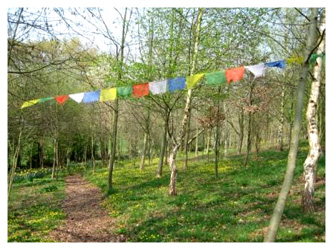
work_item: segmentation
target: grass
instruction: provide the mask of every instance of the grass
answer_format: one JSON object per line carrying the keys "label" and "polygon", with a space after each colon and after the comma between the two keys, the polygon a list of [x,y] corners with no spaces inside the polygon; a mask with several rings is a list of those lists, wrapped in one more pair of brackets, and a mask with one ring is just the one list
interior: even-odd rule
{"label": "grass", "polygon": [[[208,162],[206,156],[190,159],[188,171],[182,170],[182,161],[178,159],[177,196],[171,198],[168,194],[168,189],[170,172],[168,166],[164,166],[162,178],[156,178],[156,174],[158,159],[153,159],[151,166],[145,166],[142,172],[138,168],[139,161],[134,166],[132,161],[122,161],[114,167],[114,189],[111,195],[105,196],[103,204],[111,217],[115,218],[115,233],[125,235],[128,241],[137,242],[262,242],[282,183],[286,165],[288,152],[280,152],[272,150],[260,152],[258,159],[252,158],[248,167],[242,167],[243,156],[231,155],[220,160],[219,177],[215,178],[214,165],[212,161]],[[24,172],[18,175],[8,205],[8,242],[39,242],[52,241],[47,234],[65,219],[65,215],[61,209],[61,203],[65,195],[65,187],[64,176],[83,169],[71,167],[60,173],[58,180],[50,179],[47,173],[36,173]],[[315,196],[316,212],[312,214],[305,214],[301,212],[300,195],[302,188],[301,176],[303,171],[303,165],[307,152],[307,143],[300,143],[299,152],[293,187],[288,198],[278,235],[277,241],[290,242],[320,242],[325,241],[325,184],[322,180],[322,184],[317,187]],[[90,170],[84,171],[84,177],[101,188],[105,195],[107,187],[106,182],[108,173],[107,168],[98,168],[93,176]],[[325,180],[325,156],[319,159],[317,179]],[[214,160],[211,152],[210,160]]]}
{"label": "grass", "polygon": [[50,170],[44,169],[39,171],[31,170],[33,171],[27,170],[17,174],[13,186],[9,202],[8,203],[8,242],[44,242],[53,241],[48,237],[48,233],[55,228],[65,219],[65,215],[61,209],[61,203],[65,196],[65,176],[81,169],[77,167],[72,167],[61,170],[59,173],[58,179],[50,179]]}
{"label": "grass", "polygon": [[[123,161],[114,168],[114,189],[111,195],[104,199],[104,205],[109,212],[110,216],[116,218],[117,233],[125,235],[129,241],[140,242],[262,242],[282,183],[286,165],[288,152],[280,152],[271,150],[260,152],[258,160],[252,159],[247,167],[242,167],[243,157],[235,155],[222,159],[219,166],[219,178],[215,177],[213,162],[208,162],[204,159],[191,160],[187,171],[182,170],[182,161],[178,160],[177,196],[171,198],[168,194],[169,175],[170,171],[166,165],[163,170],[163,177],[159,179],[155,177],[157,166],[157,159],[152,160],[152,166],[147,166],[141,171],[129,161]],[[292,242],[316,242],[325,241],[325,183],[317,188],[315,199],[317,209],[314,214],[303,214],[301,210],[300,194],[302,187],[301,175],[303,171],[302,165],[306,157],[307,151],[307,144],[303,142],[300,146],[293,187],[288,198],[281,226],[278,233],[277,241]],[[100,168],[93,176],[90,170],[85,173],[85,178],[97,185],[106,193],[107,168]],[[318,167],[318,179],[325,179],[325,158],[321,157]]]}

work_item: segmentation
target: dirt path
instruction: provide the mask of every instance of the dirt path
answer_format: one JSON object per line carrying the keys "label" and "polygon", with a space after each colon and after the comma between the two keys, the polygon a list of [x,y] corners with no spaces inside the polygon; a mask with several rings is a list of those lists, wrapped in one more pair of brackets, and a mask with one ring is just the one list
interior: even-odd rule
{"label": "dirt path", "polygon": [[113,242],[126,241],[123,237],[116,236],[112,234],[111,229],[113,225],[113,220],[108,215],[107,211],[100,205],[101,201],[101,194],[99,189],[86,181],[79,175],[74,175],[66,178],[66,197],[63,202],[62,207],[67,216],[65,223],[50,233],[51,238],[58,242]]}

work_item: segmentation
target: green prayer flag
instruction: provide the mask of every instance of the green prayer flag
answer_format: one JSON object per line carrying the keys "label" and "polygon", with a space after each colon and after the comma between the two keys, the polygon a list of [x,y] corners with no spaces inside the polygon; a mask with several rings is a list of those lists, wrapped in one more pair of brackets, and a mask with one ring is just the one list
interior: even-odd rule
{"label": "green prayer flag", "polygon": [[48,97],[44,98],[39,99],[38,103],[39,101],[39,103],[43,103],[47,101],[52,100],[55,98],[53,97]]}
{"label": "green prayer flag", "polygon": [[227,82],[227,81],[226,77],[225,72],[221,71],[216,71],[218,72],[214,72],[205,74],[205,83],[211,85],[222,84]]}
{"label": "green prayer flag", "polygon": [[117,95],[119,98],[124,97],[122,98],[128,97],[132,95],[133,90],[132,86],[126,86],[122,87],[117,87]]}
{"label": "green prayer flag", "polygon": [[312,54],[311,55],[309,61],[310,64],[313,65],[315,64],[316,60],[318,57],[322,57],[324,61],[325,59],[325,53],[319,54],[314,53]]}

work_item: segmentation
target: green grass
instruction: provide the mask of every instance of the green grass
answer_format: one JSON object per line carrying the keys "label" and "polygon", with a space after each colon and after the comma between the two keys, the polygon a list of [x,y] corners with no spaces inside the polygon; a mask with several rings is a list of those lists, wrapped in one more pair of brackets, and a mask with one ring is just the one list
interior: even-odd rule
{"label": "green grass", "polygon": [[48,237],[48,233],[57,226],[65,217],[64,213],[61,210],[61,202],[65,195],[65,183],[63,177],[58,178],[58,180],[44,176],[44,177],[31,180],[32,179],[21,180],[13,185],[13,189],[11,195],[8,205],[8,242],[40,242],[51,241]]}
{"label": "green grass", "polygon": [[[183,171],[182,166],[182,161],[178,159],[177,196],[171,198],[168,194],[169,176],[170,172],[168,166],[164,166],[163,177],[159,179],[155,177],[157,166],[157,159],[152,160],[152,166],[146,166],[142,172],[130,162],[124,161],[114,167],[114,189],[111,195],[104,199],[104,204],[108,211],[110,216],[116,218],[117,233],[127,235],[128,241],[141,242],[167,242],[171,241],[182,242],[262,242],[282,183],[286,165],[288,152],[269,151],[261,152],[258,159],[251,159],[249,166],[242,167],[243,157],[235,155],[221,159],[219,167],[219,178],[215,178],[214,163],[206,161],[206,157],[190,161],[188,171]],[[300,193],[302,189],[301,176],[303,169],[302,165],[306,157],[307,151],[307,144],[303,142],[300,146],[293,187],[288,198],[281,226],[278,233],[277,241],[295,242],[325,241],[325,184],[317,188],[315,200],[317,209],[314,215],[302,213],[300,203]],[[97,185],[106,193],[107,168],[100,168],[93,176],[90,170],[85,173],[85,178]],[[318,178],[322,179],[325,175],[325,157],[319,160],[318,173]]]}

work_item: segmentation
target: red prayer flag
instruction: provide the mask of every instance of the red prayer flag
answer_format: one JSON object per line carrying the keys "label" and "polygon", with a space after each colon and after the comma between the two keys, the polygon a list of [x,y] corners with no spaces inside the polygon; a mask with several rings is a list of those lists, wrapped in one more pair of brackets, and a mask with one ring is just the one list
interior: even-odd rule
{"label": "red prayer flag", "polygon": [[55,97],[56,102],[57,100],[58,105],[61,105],[62,104],[68,99],[69,95],[63,95]]}
{"label": "red prayer flag", "polygon": [[225,72],[228,84],[229,83],[232,81],[236,82],[237,81],[241,80],[243,78],[245,71],[244,65],[240,67],[228,69]]}
{"label": "red prayer flag", "polygon": [[147,83],[143,83],[145,84],[139,84],[131,86],[133,87],[133,93],[132,93],[134,97],[138,98],[139,97],[145,96],[149,94],[149,84]]}

